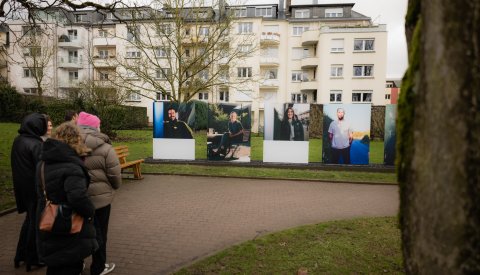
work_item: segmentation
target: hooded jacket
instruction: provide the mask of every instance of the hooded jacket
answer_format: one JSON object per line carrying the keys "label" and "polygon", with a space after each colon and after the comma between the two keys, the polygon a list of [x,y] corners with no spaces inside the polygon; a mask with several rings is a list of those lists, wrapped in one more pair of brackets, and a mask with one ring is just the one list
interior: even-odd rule
{"label": "hooded jacket", "polygon": [[[57,204],[64,204],[69,206],[80,215],[84,217],[84,222],[81,232],[76,234],[60,235],[49,232],[38,231],[37,246],[41,260],[50,266],[66,265],[70,263],[75,263],[80,261],[92,254],[99,247],[96,238],[96,234],[92,219],[94,215],[95,209],[87,194],[87,190],[89,182],[88,172],[81,159],[73,149],[67,144],[57,140],[52,139],[48,139],[44,142],[41,159],[45,162],[44,170],[45,188],[48,199]],[[41,217],[41,213],[45,207],[45,200],[40,181],[41,162],[37,166],[37,182],[38,208],[37,217]]]}
{"label": "hooded jacket", "polygon": [[19,135],[15,139],[12,146],[11,157],[12,177],[18,213],[22,213],[26,211],[27,205],[36,203],[35,176],[35,172],[36,166],[39,161],[41,152],[42,140],[41,136],[45,134],[47,130],[47,121],[44,115],[37,113],[33,113],[24,118],[18,131]]}
{"label": "hooded jacket", "polygon": [[92,149],[91,155],[87,156],[85,160],[85,165],[87,168],[91,179],[88,194],[96,209],[104,207],[112,203],[115,191],[114,190],[119,188],[122,182],[121,175],[121,167],[116,153],[112,146],[108,136],[91,127],[83,125],[79,125],[81,134],[86,146]]}

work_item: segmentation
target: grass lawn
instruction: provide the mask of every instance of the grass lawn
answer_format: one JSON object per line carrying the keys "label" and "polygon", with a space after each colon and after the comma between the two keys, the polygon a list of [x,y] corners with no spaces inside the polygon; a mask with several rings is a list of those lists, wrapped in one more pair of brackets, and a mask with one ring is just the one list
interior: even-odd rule
{"label": "grass lawn", "polygon": [[300,268],[306,269],[309,274],[399,274],[403,273],[402,263],[400,234],[397,223],[397,219],[393,217],[385,218],[369,218],[341,221],[336,221],[304,226],[272,234],[234,246],[209,257],[179,271],[174,274],[296,274]]}
{"label": "grass lawn", "polygon": [[[176,174],[177,173],[193,175],[222,176],[249,177],[320,180],[333,181],[348,181],[382,183],[396,183],[395,173],[354,172],[344,171],[326,171],[293,169],[237,167],[233,165],[228,167],[222,166],[208,166],[185,164],[146,164],[142,166],[143,172]],[[0,137],[0,210],[9,208],[15,205],[11,178],[10,157],[11,146],[19,128],[19,124],[7,123],[0,123],[0,132],[4,133]],[[118,131],[118,136],[113,145],[128,145],[130,153],[129,159],[147,158],[152,156],[152,130],[126,130]],[[206,159],[206,137],[205,132],[196,132],[196,159]],[[251,156],[252,160],[262,161],[263,153],[263,137],[252,136],[252,149]],[[370,146],[371,150],[370,155],[371,163],[383,163],[383,142],[371,142]],[[318,139],[310,139],[310,162],[321,162],[321,151],[322,141]]]}

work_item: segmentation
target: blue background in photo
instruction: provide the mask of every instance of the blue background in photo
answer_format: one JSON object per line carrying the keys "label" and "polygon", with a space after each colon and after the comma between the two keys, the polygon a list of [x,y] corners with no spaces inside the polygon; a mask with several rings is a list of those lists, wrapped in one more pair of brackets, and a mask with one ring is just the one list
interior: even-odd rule
{"label": "blue background in photo", "polygon": [[369,162],[369,145],[363,143],[359,140],[353,140],[350,150],[350,160],[351,164],[368,164]]}
{"label": "blue background in photo", "polygon": [[164,117],[164,102],[154,102],[153,105],[153,138],[163,138],[164,136],[164,129],[163,125]]}

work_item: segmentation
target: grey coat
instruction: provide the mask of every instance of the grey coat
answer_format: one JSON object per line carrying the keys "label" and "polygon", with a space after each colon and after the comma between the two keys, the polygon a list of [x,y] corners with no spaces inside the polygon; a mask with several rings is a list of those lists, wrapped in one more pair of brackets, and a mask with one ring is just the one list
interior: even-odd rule
{"label": "grey coat", "polygon": [[104,207],[112,203],[115,191],[114,190],[119,188],[121,184],[121,167],[117,156],[111,144],[108,136],[89,126],[79,125],[82,137],[88,147],[92,149],[92,151],[90,155],[85,158],[85,165],[88,170],[90,178],[90,184],[88,190],[88,194],[96,209]]}

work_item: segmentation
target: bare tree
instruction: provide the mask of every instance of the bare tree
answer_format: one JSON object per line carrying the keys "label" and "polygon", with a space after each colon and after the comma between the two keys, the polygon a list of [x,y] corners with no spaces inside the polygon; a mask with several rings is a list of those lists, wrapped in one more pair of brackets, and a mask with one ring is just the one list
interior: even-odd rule
{"label": "bare tree", "polygon": [[480,274],[480,45],[480,1],[428,1],[410,0],[406,21],[406,31],[409,44],[409,68],[404,78],[399,104],[397,156],[398,176],[401,191],[400,220],[405,268],[408,274]]}
{"label": "bare tree", "polygon": [[250,54],[256,49],[253,34],[231,35],[236,32],[233,14],[226,11],[224,1],[209,1],[208,7],[204,1],[174,0],[155,0],[151,7],[161,7],[161,9],[139,7],[124,9],[116,12],[116,16],[124,20],[123,31],[116,33],[116,39],[124,41],[125,49],[117,49],[116,58],[107,61],[111,67],[116,67],[115,85],[137,93],[143,96],[152,98],[157,93],[162,94],[164,98],[178,102],[187,102],[200,92],[209,92],[234,85],[238,87],[253,80],[251,68],[245,68],[243,72],[234,70],[235,65]]}
{"label": "bare tree", "polygon": [[44,87],[50,84],[52,77],[48,72],[51,67],[52,69],[52,59],[55,53],[54,41],[51,37],[51,28],[49,28],[47,24],[25,24],[21,30],[17,30],[16,36],[17,40],[13,42],[13,46],[12,48],[16,56],[20,56],[20,60],[12,60],[23,67],[23,73],[24,77],[32,78],[35,83],[38,95],[43,99]]}

